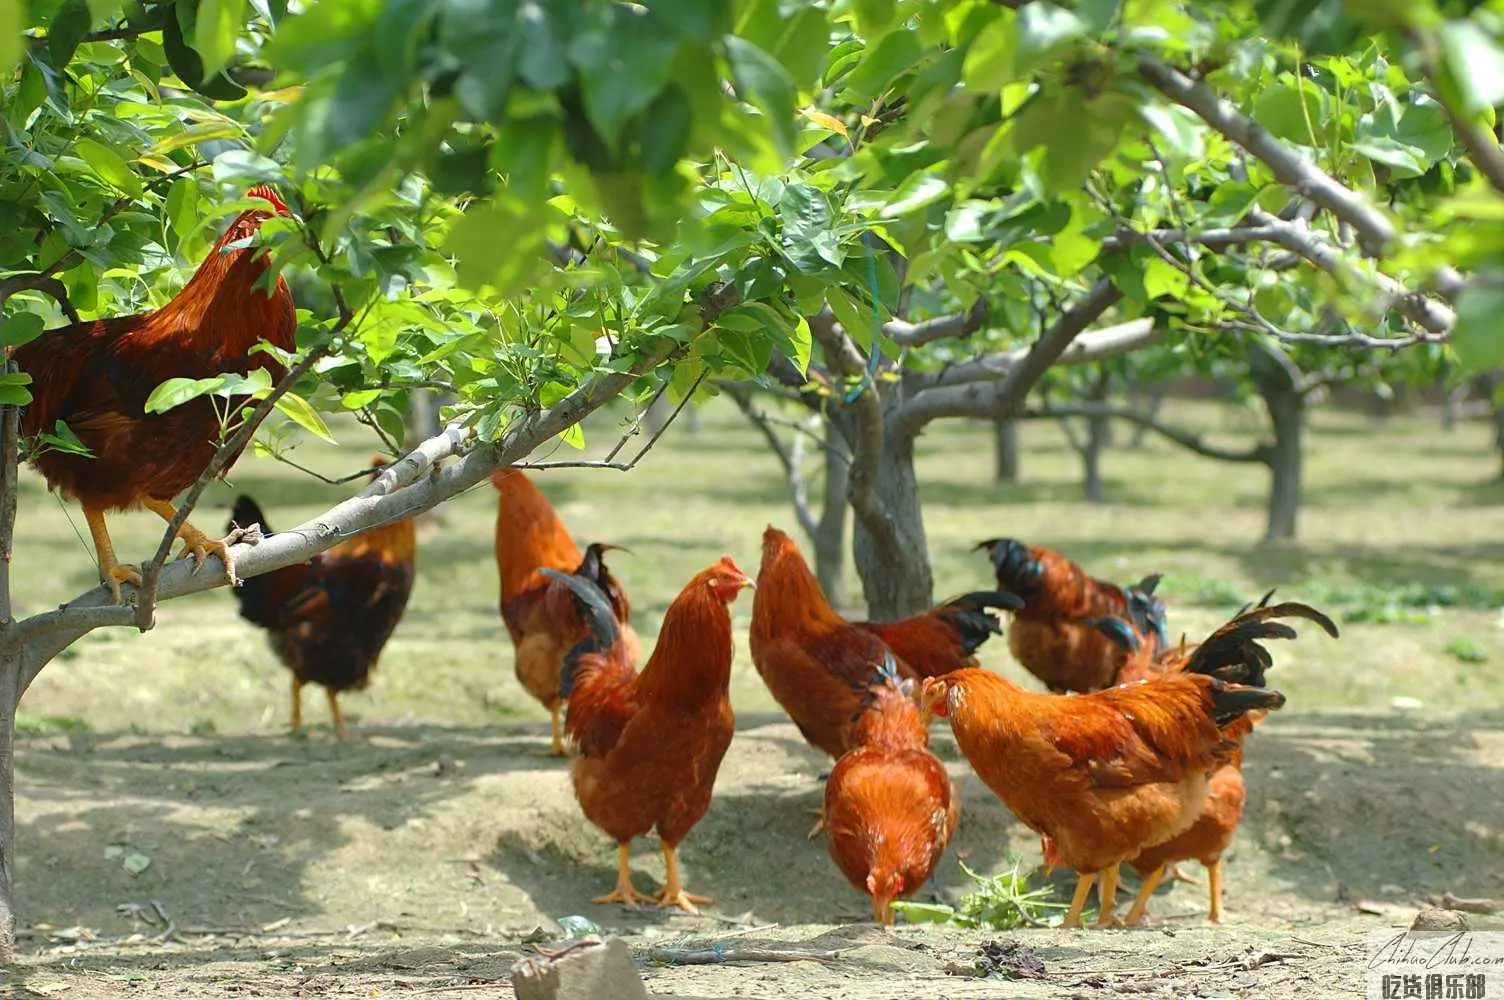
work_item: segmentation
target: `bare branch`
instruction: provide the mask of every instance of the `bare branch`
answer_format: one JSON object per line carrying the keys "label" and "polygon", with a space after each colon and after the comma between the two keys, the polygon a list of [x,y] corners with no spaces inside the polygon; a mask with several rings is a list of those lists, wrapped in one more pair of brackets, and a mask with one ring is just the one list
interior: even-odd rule
{"label": "bare branch", "polygon": [[[0,408],[0,636],[8,631],[13,623],[11,568],[18,501],[18,474],[21,407],[7,405]],[[14,371],[14,363],[6,359],[2,369],[7,373]]]}
{"label": "bare branch", "polygon": [[912,324],[902,320],[891,320],[883,326],[884,337],[903,347],[917,347],[939,340],[968,337],[983,328],[986,321],[987,311],[985,301],[980,298],[969,311],[935,318]]}
{"label": "bare branch", "polygon": [[1102,331],[1102,341],[1069,351],[1084,329],[1121,298],[1121,292],[1106,278],[1099,280],[1088,295],[1065,312],[1021,357],[1012,352],[1008,365],[991,368],[990,379],[974,378],[969,381],[950,383],[941,381],[910,396],[903,404],[894,423],[894,434],[915,437],[930,421],[944,417],[965,416],[997,420],[1015,416],[1022,410],[1025,398],[1046,371],[1056,363],[1079,363],[1111,357],[1150,343],[1162,335],[1147,318]]}
{"label": "bare branch", "polygon": [[1384,256],[1396,240],[1395,228],[1385,216],[1364,198],[1312,164],[1297,150],[1272,135],[1219,96],[1206,85],[1157,60],[1146,58],[1139,61],[1138,70],[1140,76],[1169,99],[1195,113],[1214,129],[1269,166],[1279,181],[1353,227],[1366,254],[1375,257]]}
{"label": "bare branch", "polygon": [[726,388],[726,393],[752,425],[762,436],[784,471],[796,517],[803,531],[813,540],[818,535],[818,522],[808,504],[808,493],[802,467],[802,436],[796,433],[792,449],[786,448],[775,430],[770,416],[752,401],[750,391],[744,387]]}
{"label": "bare branch", "polygon": [[1103,251],[1114,251],[1155,242],[1161,245],[1193,245],[1216,251],[1222,251],[1251,243],[1277,242],[1274,230],[1261,226],[1251,226],[1228,228],[1210,228],[1202,230],[1174,228],[1141,232],[1125,226],[1103,241],[1101,247]]}
{"label": "bare branch", "polygon": [[[1068,365],[1091,363],[1107,360],[1151,344],[1163,338],[1164,330],[1157,328],[1148,319],[1137,319],[1079,335],[1056,360],[1055,364]],[[1019,348],[958,363],[931,373],[914,373],[907,378],[905,384],[911,393],[935,388],[998,380],[1004,377],[1028,355],[1030,348]]]}
{"label": "bare branch", "polygon": [[[1329,273],[1351,273],[1350,266],[1339,250],[1331,246],[1303,222],[1286,222],[1254,206],[1249,217],[1257,224],[1271,231],[1275,243],[1299,255]],[[1387,305],[1436,336],[1422,340],[1443,341],[1456,322],[1456,314],[1445,303],[1408,289],[1395,278],[1377,271],[1368,279],[1386,297]]]}
{"label": "bare branch", "polygon": [[1103,404],[1074,404],[1027,409],[1019,415],[1020,419],[1063,419],[1073,417],[1118,419],[1148,429],[1189,450],[1205,457],[1227,462],[1268,464],[1272,460],[1273,450],[1269,444],[1261,444],[1247,451],[1235,451],[1208,444],[1199,435],[1165,424],[1152,415],[1132,409]]}

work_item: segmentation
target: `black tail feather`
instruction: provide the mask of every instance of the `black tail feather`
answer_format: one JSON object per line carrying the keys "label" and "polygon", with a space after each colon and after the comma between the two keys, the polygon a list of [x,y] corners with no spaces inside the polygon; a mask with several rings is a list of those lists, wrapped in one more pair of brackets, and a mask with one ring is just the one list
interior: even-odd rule
{"label": "black tail feather", "polygon": [[1097,630],[1122,649],[1132,652],[1137,651],[1141,644],[1138,634],[1130,623],[1118,617],[1102,617],[1093,619],[1086,619],[1083,623]]}
{"label": "black tail feather", "polygon": [[1019,595],[1025,599],[1034,592],[1043,575],[1043,567],[1033,556],[1028,546],[1016,539],[1002,538],[986,540],[977,544],[976,549],[986,549],[993,564],[999,588]]}
{"label": "black tail feather", "polygon": [[1236,616],[1197,647],[1183,670],[1188,673],[1199,673],[1253,687],[1262,687],[1265,682],[1265,673],[1272,664],[1271,654],[1258,643],[1261,639],[1295,639],[1298,634],[1292,626],[1272,619],[1298,617],[1314,622],[1335,639],[1339,635],[1337,627],[1327,615],[1307,605],[1295,602],[1267,605],[1271,591],[1258,606]]}
{"label": "black tail feather", "polygon": [[1213,707],[1213,719],[1223,728],[1250,711],[1279,709],[1285,704],[1286,698],[1281,692],[1264,688],[1214,681],[1211,688]]}
{"label": "black tail feather", "polygon": [[594,581],[583,576],[562,573],[549,568],[543,568],[539,571],[546,576],[564,583],[571,591],[592,634],[566,653],[560,680],[560,694],[567,697],[572,688],[574,670],[580,657],[588,653],[602,652],[613,647],[620,640],[620,630],[612,607],[607,597]]}

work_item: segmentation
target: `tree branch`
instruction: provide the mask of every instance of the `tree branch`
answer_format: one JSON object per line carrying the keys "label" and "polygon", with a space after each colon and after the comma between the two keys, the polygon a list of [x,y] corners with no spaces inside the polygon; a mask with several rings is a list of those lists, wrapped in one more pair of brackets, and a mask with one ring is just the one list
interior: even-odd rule
{"label": "tree branch", "polygon": [[[1091,363],[1110,359],[1154,343],[1163,338],[1164,330],[1157,328],[1148,319],[1138,319],[1081,334],[1062,352],[1055,363],[1064,365]],[[930,373],[916,373],[906,380],[906,386],[913,394],[928,389],[996,380],[1005,376],[1028,355],[1031,348],[1019,348],[958,363]]]}
{"label": "tree branch", "polygon": [[1199,435],[1165,424],[1152,415],[1131,409],[1104,404],[1074,404],[1026,409],[1019,419],[1063,419],[1074,417],[1118,419],[1152,431],[1201,456],[1227,462],[1268,464],[1272,460],[1273,450],[1269,444],[1261,444],[1247,451],[1235,451],[1208,444]]}
{"label": "tree branch", "polygon": [[1373,257],[1383,257],[1396,240],[1395,228],[1385,216],[1364,198],[1306,160],[1302,153],[1272,135],[1219,96],[1206,85],[1157,60],[1145,58],[1138,63],[1138,75],[1168,98],[1198,115],[1214,129],[1267,165],[1279,181],[1353,227],[1366,254]]}
{"label": "tree branch", "polygon": [[[443,434],[415,449],[419,457],[407,456],[383,470],[379,477],[356,496],[337,505],[319,517],[255,543],[235,544],[231,554],[242,574],[248,578],[308,560],[336,544],[373,527],[409,518],[482,483],[498,468],[513,463],[620,394],[638,378],[672,359],[680,348],[646,356],[626,370],[595,378],[552,407],[531,413],[509,426],[497,443],[474,447],[459,462],[416,481],[441,458],[456,451],[472,439],[469,429],[447,428]],[[96,626],[132,624],[132,608],[112,605],[110,592],[100,585],[59,609],[18,622],[4,643],[6,653],[23,653],[22,692],[50,659]],[[156,594],[160,602],[228,584],[223,568],[214,573],[208,564],[197,573],[189,562],[177,561],[163,569]]]}
{"label": "tree branch", "polygon": [[984,327],[987,316],[986,301],[979,299],[969,311],[935,318],[916,323],[894,319],[883,325],[883,332],[885,337],[902,347],[917,347],[939,340],[968,337]]}
{"label": "tree branch", "polygon": [[794,440],[796,448],[792,451],[784,446],[767,414],[752,401],[750,392],[743,387],[728,388],[725,391],[752,425],[762,436],[784,471],[796,517],[802,529],[813,542],[818,536],[818,522],[809,506],[807,487],[802,468],[802,448],[797,447],[804,439],[797,433]]}
{"label": "tree branch", "polygon": [[[1099,280],[1088,295],[1065,312],[1026,352],[1010,352],[1008,366],[991,366],[987,380],[979,377],[951,383],[942,379],[911,395],[903,404],[895,421],[894,434],[915,437],[929,422],[943,417],[966,416],[997,420],[1015,416],[1022,410],[1025,398],[1046,371],[1056,363],[1080,363],[1112,357],[1151,342],[1162,335],[1147,318],[1101,331],[1103,340],[1070,350],[1084,329],[1123,296],[1120,291],[1106,278]],[[963,370],[963,378],[979,370]]]}

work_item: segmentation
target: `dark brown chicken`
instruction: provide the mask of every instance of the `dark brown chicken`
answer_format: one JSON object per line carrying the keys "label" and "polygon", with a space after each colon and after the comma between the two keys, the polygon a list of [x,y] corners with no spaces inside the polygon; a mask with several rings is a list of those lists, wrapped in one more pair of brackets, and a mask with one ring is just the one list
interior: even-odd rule
{"label": "dark brown chicken", "polygon": [[[1165,635],[1164,604],[1152,596],[1161,577],[1153,574],[1127,590],[1091,577],[1064,555],[1043,547],[1029,547],[1014,539],[992,539],[978,544],[987,550],[993,563],[999,588],[1016,593],[1024,602],[1023,610],[1016,612],[1008,631],[1009,646],[1016,659],[1053,692],[1090,692],[1116,684],[1119,672],[1143,645],[1149,646],[1141,655],[1152,657],[1168,643]],[[1120,629],[1122,642],[1113,641],[1103,634],[1103,628]]]}
{"label": "dark brown chicken", "polygon": [[[177,515],[171,500],[192,485],[209,465],[219,445],[222,423],[212,400],[202,396],[162,413],[146,414],[145,403],[159,384],[176,377],[199,379],[263,368],[277,381],[286,371],[270,353],[249,353],[262,340],[284,351],[295,350],[296,313],[289,289],[280,276],[269,289],[255,287],[266,274],[270,261],[248,245],[266,219],[289,210],[274,191],[262,185],[247,193],[270,204],[270,210],[247,210],[234,220],[178,295],[156,312],[77,323],[51,331],[14,351],[17,367],[31,375],[33,399],[22,417],[22,436],[32,438],[64,422],[92,453],[92,458],[47,448],[32,459],[52,489],[81,503],[98,554],[100,577],[119,603],[121,582],[141,583],[139,571],[118,561],[106,527],[105,513],[143,506],[169,522]],[[233,583],[236,574],[226,545],[185,522],[179,531],[184,555],[191,553],[200,561],[211,551],[221,557]],[[234,414],[248,401],[244,396],[230,399],[226,411]],[[221,473],[228,472],[238,455],[232,455]]]}
{"label": "dark brown chicken", "polygon": [[[292,672],[291,728],[296,733],[302,726],[301,688],[311,682],[325,688],[335,729],[342,739],[347,732],[338,697],[342,691],[364,689],[383,649],[403,615],[415,581],[416,531],[411,518],[374,527],[320,554],[310,561],[247,579],[231,591],[240,606],[240,616],[266,630],[274,653]],[[250,497],[242,496],[236,500],[231,527],[258,524],[270,534],[265,516]]]}

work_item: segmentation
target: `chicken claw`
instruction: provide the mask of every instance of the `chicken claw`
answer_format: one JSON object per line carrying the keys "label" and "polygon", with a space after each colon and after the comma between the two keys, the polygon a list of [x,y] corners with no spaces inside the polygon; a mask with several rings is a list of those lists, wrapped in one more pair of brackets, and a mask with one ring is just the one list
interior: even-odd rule
{"label": "chicken claw", "polygon": [[84,514],[96,547],[101,581],[110,591],[115,605],[122,603],[120,583],[127,582],[139,587],[142,583],[142,577],[134,566],[120,563],[115,553],[105,524],[103,511],[85,507]]}
{"label": "chicken claw", "polygon": [[[212,552],[220,556],[225,566],[230,586],[239,586],[240,582],[235,572],[234,564],[229,552],[229,545],[239,540],[242,535],[237,531],[221,540],[213,540],[185,520],[177,531],[177,537],[183,541],[184,547],[178,558],[184,558],[191,554],[195,559],[195,571],[200,568],[208,554]],[[150,498],[142,498],[142,505],[170,523],[177,517],[177,510],[170,503]]]}
{"label": "chicken claw", "polygon": [[690,914],[698,914],[697,905],[708,905],[714,902],[713,898],[690,894],[684,888],[677,860],[676,846],[665,844],[663,848],[666,866],[666,885],[652,896],[661,908],[676,907]]}
{"label": "chicken claw", "polygon": [[600,897],[595,897],[592,901],[600,904],[619,903],[630,909],[637,909],[641,904],[653,901],[653,897],[641,893],[632,885],[630,866],[630,845],[622,842],[619,846],[618,882],[613,891]]}
{"label": "chicken claw", "polygon": [[1121,927],[1122,923],[1116,913],[1116,894],[1119,878],[1119,864],[1114,864],[1103,871],[1098,885],[1099,903],[1099,916],[1094,926],[1098,928],[1108,928]]}

